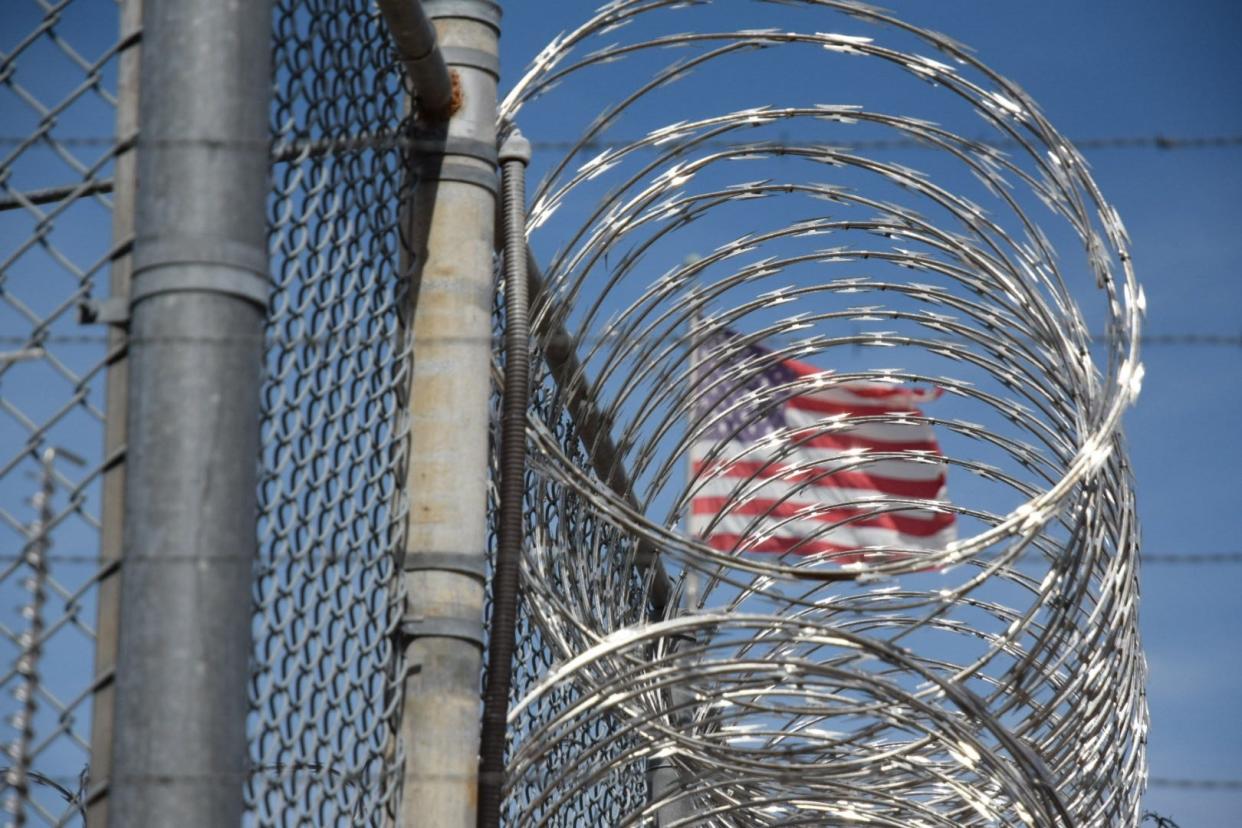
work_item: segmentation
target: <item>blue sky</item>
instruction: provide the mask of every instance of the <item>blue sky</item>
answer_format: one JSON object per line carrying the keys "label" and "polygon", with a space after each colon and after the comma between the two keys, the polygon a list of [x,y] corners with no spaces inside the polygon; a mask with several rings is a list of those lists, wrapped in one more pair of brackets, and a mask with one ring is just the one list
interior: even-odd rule
{"label": "blue sky", "polygon": [[[1071,138],[1242,135],[1242,103],[1236,85],[1242,74],[1242,7],[1234,3],[1139,0],[1046,0],[1036,3],[941,0],[934,2],[890,2],[886,6],[914,23],[941,31],[975,48],[978,57],[1028,90],[1060,132]],[[1096,180],[1128,226],[1140,279],[1148,296],[1147,334],[1242,334],[1242,285],[1234,266],[1242,254],[1242,146],[1208,149],[1086,149]],[[1242,508],[1235,472],[1242,464],[1242,443],[1235,425],[1242,401],[1242,348],[1152,345],[1143,352],[1148,376],[1138,406],[1127,415],[1126,428],[1137,479],[1146,552],[1159,555],[1242,552],[1234,517]],[[1153,778],[1242,780],[1242,719],[1235,706],[1242,691],[1242,669],[1236,656],[1242,625],[1242,565],[1182,566],[1152,564],[1143,571],[1142,627],[1151,671],[1149,694],[1152,718],[1149,764]],[[571,27],[594,7],[594,3],[569,2],[508,5],[504,39],[505,87],[551,35]],[[1189,791],[1153,786],[1146,807],[1177,819],[1182,828],[1234,826],[1242,791]],[[79,0],[95,17],[66,18],[74,44],[107,45],[114,30],[112,2]],[[818,96],[824,103],[850,103],[875,91],[851,74],[827,81]],[[105,108],[91,106],[66,119],[63,134],[103,135],[110,131]],[[11,95],[0,99],[0,132],[18,134],[28,125]],[[61,441],[80,453],[90,452],[97,432],[69,421]],[[10,474],[0,492],[8,509],[33,483]],[[534,138],[571,138],[550,118],[547,123],[522,125]],[[3,250],[29,231],[6,218],[0,224]],[[91,537],[86,527],[66,528],[61,552]],[[7,450],[19,432],[0,422],[0,442]],[[22,331],[15,317],[0,315],[0,332]],[[99,217],[83,206],[82,226],[99,230]],[[0,391],[13,396],[21,375],[13,372]],[[80,251],[102,240],[77,238],[64,243]],[[35,13],[22,12],[13,30],[26,30]],[[6,583],[1,602],[11,611],[11,583]],[[678,119],[676,113],[654,112],[652,118]],[[43,185],[71,179],[49,174]],[[33,66],[21,64],[29,79]]]}

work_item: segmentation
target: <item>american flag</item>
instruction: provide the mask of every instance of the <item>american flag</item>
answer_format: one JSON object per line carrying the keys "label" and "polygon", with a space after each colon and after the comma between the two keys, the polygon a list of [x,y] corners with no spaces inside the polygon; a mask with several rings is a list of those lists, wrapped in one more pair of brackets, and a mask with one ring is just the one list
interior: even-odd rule
{"label": "american flag", "polygon": [[844,382],[808,363],[786,358],[729,330],[696,336],[692,414],[690,531],[715,549],[727,552],[818,554],[837,563],[890,560],[942,549],[956,537],[954,513],[927,501],[946,501],[946,470],[931,425],[910,418],[923,416],[917,405],[937,399],[941,391],[867,380]]}

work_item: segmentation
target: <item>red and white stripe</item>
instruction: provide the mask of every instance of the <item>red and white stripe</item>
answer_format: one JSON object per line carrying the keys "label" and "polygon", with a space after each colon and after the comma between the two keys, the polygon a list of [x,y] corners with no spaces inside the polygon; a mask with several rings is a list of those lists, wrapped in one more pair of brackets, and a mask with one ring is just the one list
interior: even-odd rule
{"label": "red and white stripe", "polygon": [[831,375],[804,363],[790,361],[783,364],[805,382],[825,386],[784,401],[782,414],[786,427],[753,442],[700,440],[691,444],[691,532],[719,551],[806,554],[829,554],[840,563],[866,558],[901,556],[942,549],[957,536],[953,512],[936,508],[946,498],[946,467],[931,425],[911,418],[923,417],[917,405],[940,397],[939,389],[925,390],[878,382],[853,382],[829,386]]}

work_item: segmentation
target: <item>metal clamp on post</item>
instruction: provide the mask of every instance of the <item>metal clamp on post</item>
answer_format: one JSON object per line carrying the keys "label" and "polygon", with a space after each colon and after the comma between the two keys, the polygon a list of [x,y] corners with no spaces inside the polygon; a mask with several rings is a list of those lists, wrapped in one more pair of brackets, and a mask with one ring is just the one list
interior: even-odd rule
{"label": "metal clamp on post", "polygon": [[404,572],[413,572],[424,571],[428,572],[443,571],[466,576],[482,583],[486,582],[486,564],[483,558],[476,556],[466,556],[452,553],[434,552],[411,552],[406,552],[402,567]]}
{"label": "metal clamp on post", "polygon": [[499,57],[482,50],[462,47],[443,47],[442,51],[446,64],[453,67],[467,67],[477,69],[487,73],[499,80],[500,74],[500,62]]}
{"label": "metal clamp on post", "polygon": [[[226,240],[199,238],[163,238],[147,241],[140,238],[135,245],[133,256],[132,281],[129,303],[131,307],[147,297],[163,293],[187,291],[230,294],[246,299],[266,310],[270,288],[267,250]],[[214,269],[208,274],[185,265],[194,265]]]}
{"label": "metal clamp on post", "polygon": [[430,19],[459,18],[480,22],[490,27],[499,33],[502,15],[502,9],[499,3],[488,0],[423,0],[422,7]]}
{"label": "metal clamp on post", "polygon": [[[126,329],[130,320],[130,298],[126,293],[114,294],[102,300],[87,297],[78,303],[78,323],[82,325],[103,324]],[[134,237],[131,234],[114,246],[109,255],[109,261],[114,266],[119,259],[132,256],[134,245]]]}
{"label": "metal clamp on post", "polygon": [[[411,614],[402,618],[399,631],[407,640],[430,637],[451,638],[468,641],[477,645],[482,649],[484,643],[482,619],[446,616],[428,616],[420,614]],[[464,576],[482,584],[486,582],[486,563],[482,556],[467,556],[453,553],[406,551],[402,565],[403,572],[438,572]]]}
{"label": "metal clamp on post", "polygon": [[85,299],[78,303],[78,324],[103,324],[120,327],[124,327],[128,325],[130,317],[129,311],[130,301],[127,296],[111,296],[103,300]]}
{"label": "metal clamp on post", "polygon": [[499,187],[496,172],[492,170],[485,170],[475,166],[448,162],[437,165],[426,165],[419,167],[418,172],[420,180],[427,181],[450,181],[475,185],[488,191],[494,195],[498,193]]}
{"label": "metal clamp on post", "polygon": [[431,159],[449,156],[458,156],[471,158],[496,166],[498,159],[498,152],[493,144],[479,140],[455,136],[438,136],[433,133],[423,132],[412,134],[411,149],[422,159]]}
{"label": "metal clamp on post", "polygon": [[482,618],[468,618],[447,616],[439,617],[429,617],[418,615],[407,615],[402,618],[399,629],[401,633],[407,640],[421,638],[449,638],[467,641],[483,649],[484,645],[483,622]]}
{"label": "metal clamp on post", "polygon": [[[421,160],[417,170],[419,179],[425,181],[453,181],[470,184],[484,188],[494,195],[500,190],[496,169],[497,153],[493,145],[480,141],[455,136],[440,139],[424,137],[414,139],[413,147]],[[474,163],[457,163],[452,158],[462,158],[486,164],[486,168]]]}

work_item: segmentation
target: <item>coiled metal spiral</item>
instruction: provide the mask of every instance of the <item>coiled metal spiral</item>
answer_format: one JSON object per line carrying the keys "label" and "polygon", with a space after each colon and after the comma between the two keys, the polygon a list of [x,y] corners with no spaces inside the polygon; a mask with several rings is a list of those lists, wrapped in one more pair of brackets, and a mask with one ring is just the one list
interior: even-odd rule
{"label": "coiled metal spiral", "polygon": [[[522,586],[534,629],[558,661],[526,684],[512,710],[508,793],[530,824],[560,824],[579,794],[639,767],[671,767],[677,784],[630,800],[609,818],[619,824],[982,826],[1136,826],[1145,771],[1145,669],[1137,629],[1137,517],[1119,421],[1140,390],[1139,336],[1143,305],[1121,221],[1094,185],[1085,162],[1018,86],[985,67],[964,45],[861,3],[827,0],[744,3],[615,0],[545,48],[505,101],[501,117],[540,141],[581,129],[556,159],[536,155],[528,240],[546,280],[531,322],[545,355],[577,348],[570,373],[537,377],[545,402],[530,417],[532,481]],[[702,411],[704,375],[735,390],[730,414],[757,421],[795,395],[862,382],[941,389],[943,396],[920,412],[872,414],[868,423],[933,427],[943,455],[854,451],[847,464],[860,471],[893,459],[938,464],[948,472],[945,499],[879,497],[851,505],[864,516],[914,510],[954,515],[957,539],[925,549],[870,548],[851,558],[716,550],[687,529],[697,476],[687,471],[690,446],[710,439],[721,412]],[[752,381],[772,365],[749,346],[762,341],[771,357],[815,364],[822,373],[758,393]],[[609,469],[562,434],[571,420],[583,442],[601,427],[611,438]],[[799,435],[773,431],[756,444],[759,456],[780,458]],[[822,416],[814,433],[848,436],[859,418]],[[667,575],[675,588],[672,602],[651,601],[652,584]],[[596,429],[582,428],[581,400],[590,400]],[[1093,352],[1090,330],[1108,330],[1107,347]],[[920,146],[896,161],[888,147]]]}

